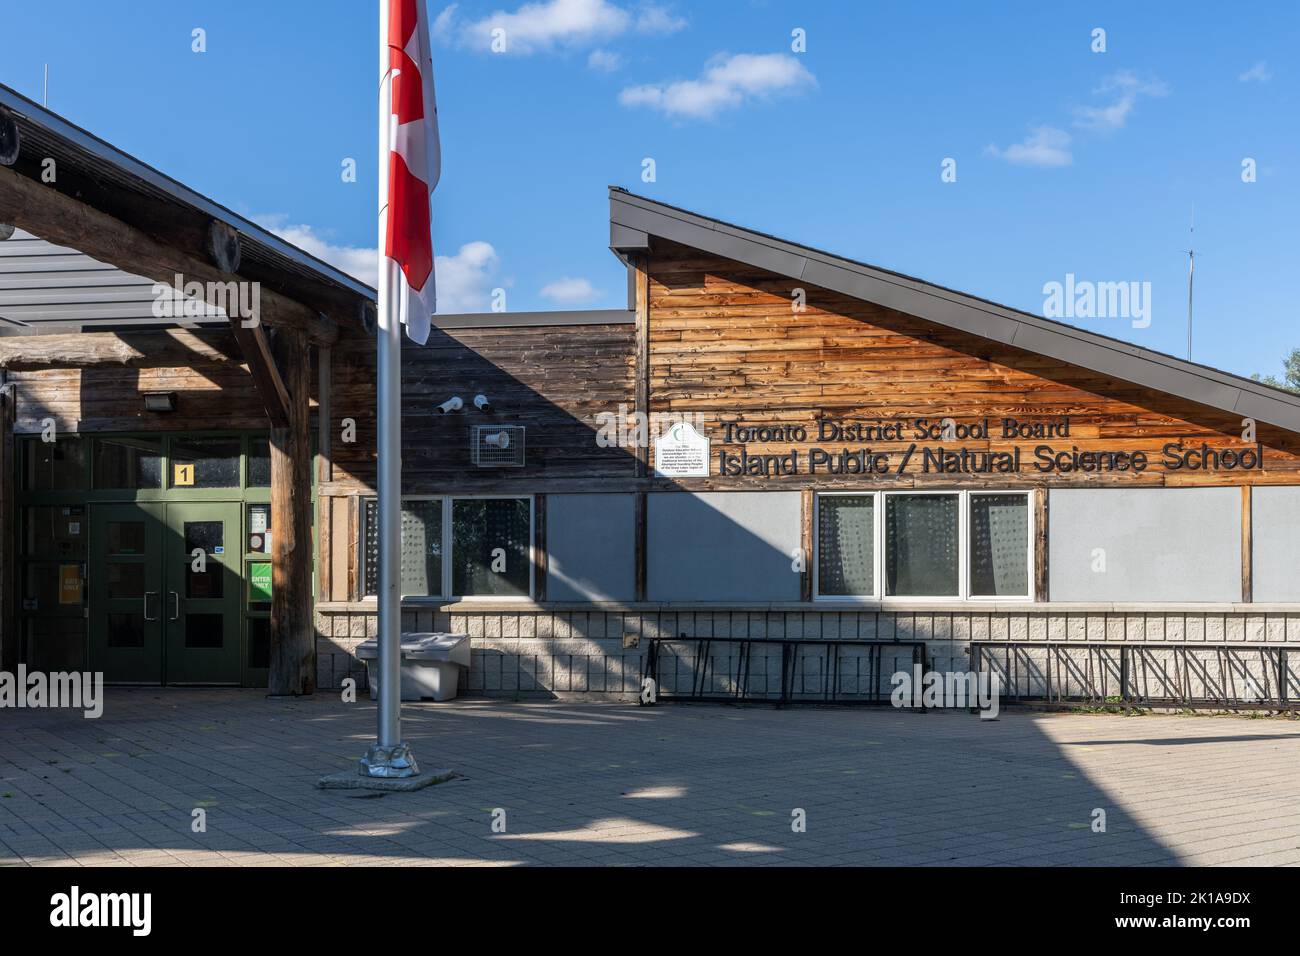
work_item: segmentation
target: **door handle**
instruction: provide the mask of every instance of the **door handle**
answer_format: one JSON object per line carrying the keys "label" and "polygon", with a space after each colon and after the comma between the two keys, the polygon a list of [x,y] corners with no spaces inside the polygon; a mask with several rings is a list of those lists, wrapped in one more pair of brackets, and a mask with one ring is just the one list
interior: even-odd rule
{"label": "door handle", "polygon": [[146,591],[143,597],[143,616],[145,621],[154,621],[158,620],[157,616],[150,617],[148,613],[149,600],[151,596],[157,597],[160,592]]}
{"label": "door handle", "polygon": [[174,591],[170,591],[169,593],[173,602],[173,606],[172,613],[168,620],[174,621],[178,619],[179,615],[179,599],[178,592]]}

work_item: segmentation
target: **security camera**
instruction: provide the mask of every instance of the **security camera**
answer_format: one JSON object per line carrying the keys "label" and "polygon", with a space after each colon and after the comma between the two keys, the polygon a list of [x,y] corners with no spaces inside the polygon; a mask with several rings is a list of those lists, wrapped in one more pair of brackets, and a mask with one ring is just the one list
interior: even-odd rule
{"label": "security camera", "polygon": [[487,411],[490,407],[490,403],[487,397],[482,394],[476,394],[473,399],[473,403],[476,408],[482,411]]}
{"label": "security camera", "polygon": [[485,435],[483,440],[487,445],[504,450],[509,448],[510,444],[510,437],[508,432],[502,431]]}
{"label": "security camera", "polygon": [[449,414],[463,409],[463,400],[458,396],[454,396],[436,407],[444,414]]}

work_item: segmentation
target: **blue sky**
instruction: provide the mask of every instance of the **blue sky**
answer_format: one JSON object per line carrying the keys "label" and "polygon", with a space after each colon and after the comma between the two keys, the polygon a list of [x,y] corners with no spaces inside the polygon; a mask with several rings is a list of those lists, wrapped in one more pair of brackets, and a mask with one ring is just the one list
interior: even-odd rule
{"label": "blue sky", "polygon": [[[1300,248],[1300,85],[1293,62],[1300,45],[1300,4],[1285,0],[1229,5],[1209,2],[963,3],[576,0],[433,3],[437,80],[444,162],[434,210],[442,310],[487,311],[491,289],[504,288],[509,310],[623,305],[625,276],[607,246],[607,184],[1042,314],[1046,282],[1151,282],[1150,325],[1137,329],[1129,318],[1075,319],[1075,324],[1174,354],[1185,352],[1188,222],[1196,215],[1196,359],[1239,373],[1279,372],[1282,354],[1300,345],[1296,258]],[[50,64],[50,108],[208,195],[364,275],[374,246],[377,4],[363,0],[64,0],[37,4],[0,0],[6,45],[0,81],[40,100],[43,64]],[[489,50],[491,27],[505,28],[506,52]],[[342,182],[341,163],[356,159],[357,182]],[[206,53],[191,51],[194,28],[206,30]],[[956,160],[956,182],[940,180],[944,159]],[[642,160],[654,159],[656,182],[642,182]],[[792,51],[794,29],[806,31],[806,52]],[[1095,28],[1105,29],[1105,52],[1092,52]],[[1241,181],[1245,159],[1255,160],[1256,181]]]}

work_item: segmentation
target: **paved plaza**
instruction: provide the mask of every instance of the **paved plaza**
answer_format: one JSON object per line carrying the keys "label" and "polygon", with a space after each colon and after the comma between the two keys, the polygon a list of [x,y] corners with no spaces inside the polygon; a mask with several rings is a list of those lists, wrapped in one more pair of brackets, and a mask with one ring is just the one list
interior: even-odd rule
{"label": "paved plaza", "polygon": [[[458,773],[452,781],[411,794],[316,789],[319,776],[352,765],[374,732],[375,710],[370,700],[348,705],[329,695],[299,701],[269,700],[256,690],[108,689],[104,715],[95,721],[65,710],[0,711],[0,864],[167,865],[532,865],[837,865],[848,864],[993,865],[1300,864],[1300,722],[1205,716],[1120,716],[1006,711],[994,722],[961,712],[911,713],[889,709],[733,707],[707,705],[476,701],[405,706],[403,727],[420,761]],[[192,832],[196,809],[204,811],[207,832]],[[1105,833],[1092,829],[1096,809],[1105,810]]]}

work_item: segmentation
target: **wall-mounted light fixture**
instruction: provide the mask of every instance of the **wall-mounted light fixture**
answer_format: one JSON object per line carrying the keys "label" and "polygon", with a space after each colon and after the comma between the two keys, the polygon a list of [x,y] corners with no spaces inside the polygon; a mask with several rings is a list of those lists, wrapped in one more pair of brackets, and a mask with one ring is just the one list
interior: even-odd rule
{"label": "wall-mounted light fixture", "polygon": [[151,412],[174,412],[176,408],[176,392],[144,392],[143,397],[145,410]]}
{"label": "wall-mounted light fixture", "polygon": [[475,408],[481,411],[486,411],[490,409],[490,403],[487,397],[483,394],[478,394],[474,396],[473,401]]}
{"label": "wall-mounted light fixture", "polygon": [[444,414],[449,414],[453,412],[460,411],[464,405],[462,398],[458,396],[454,396],[437,406],[440,411]]}

